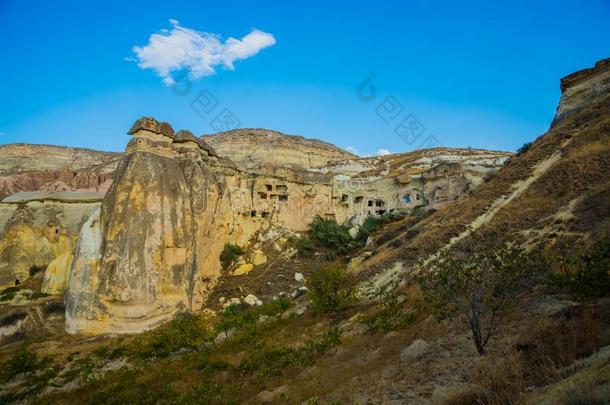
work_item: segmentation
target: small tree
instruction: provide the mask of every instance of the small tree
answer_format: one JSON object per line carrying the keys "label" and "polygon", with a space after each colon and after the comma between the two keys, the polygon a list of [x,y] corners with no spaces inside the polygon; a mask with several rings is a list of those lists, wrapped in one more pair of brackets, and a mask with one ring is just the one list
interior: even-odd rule
{"label": "small tree", "polygon": [[224,245],[224,246],[222,251],[220,255],[220,259],[222,266],[224,270],[228,270],[232,266],[234,265],[240,255],[244,254],[244,249],[237,245],[228,243]]}
{"label": "small tree", "polygon": [[308,278],[307,286],[309,290],[309,296],[311,300],[312,307],[315,311],[328,313],[342,310],[353,303],[355,297],[357,282],[354,276],[348,273],[342,266],[335,264],[331,264],[322,267],[311,274]]}
{"label": "small tree", "polygon": [[338,224],[334,219],[326,219],[316,215],[310,226],[310,238],[316,245],[328,248],[339,254],[344,254],[350,249],[352,240],[347,226]]}
{"label": "small tree", "polygon": [[499,243],[498,235],[488,235],[484,238],[473,234],[469,247],[456,248],[442,252],[428,266],[425,273],[418,280],[426,297],[440,316],[465,315],[473,336],[475,345],[479,354],[484,355],[486,346],[492,336],[496,334],[504,316],[518,305],[524,294],[538,281],[540,273],[535,258],[517,245]]}

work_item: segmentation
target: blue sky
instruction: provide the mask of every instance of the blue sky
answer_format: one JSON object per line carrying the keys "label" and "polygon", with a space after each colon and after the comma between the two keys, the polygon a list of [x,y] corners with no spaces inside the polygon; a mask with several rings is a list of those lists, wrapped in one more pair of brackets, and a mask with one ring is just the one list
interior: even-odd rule
{"label": "blue sky", "polygon": [[[610,1],[594,0],[583,2],[554,1],[468,2],[442,1],[307,1],[107,1],[103,2],[0,0],[0,75],[4,80],[0,101],[0,143],[45,143],[120,151],[128,141],[126,132],[136,118],[147,114],[198,134],[215,132],[211,124],[217,113],[230,111],[242,127],[263,127],[325,140],[343,147],[353,147],[365,156],[381,149],[397,152],[415,149],[431,136],[444,146],[513,150],[547,130],[559,98],[559,78],[610,55]],[[273,37],[273,44],[234,64],[234,70],[215,64],[215,74],[193,80],[189,91],[168,86],[154,70],[139,68],[134,46],[145,47],[153,34],[172,29],[171,18],[187,29],[220,35],[220,44],[231,36],[239,40],[256,29]],[[397,123],[415,117],[424,134],[406,141],[395,133]],[[199,114],[191,105],[204,94],[214,98],[218,105],[209,115]],[[375,98],[359,97],[358,86],[374,72]]]}

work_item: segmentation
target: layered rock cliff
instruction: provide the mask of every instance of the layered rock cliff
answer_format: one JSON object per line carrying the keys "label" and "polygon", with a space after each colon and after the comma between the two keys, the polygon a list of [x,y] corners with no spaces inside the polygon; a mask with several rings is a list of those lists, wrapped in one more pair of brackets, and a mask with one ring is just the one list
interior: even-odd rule
{"label": "layered rock cliff", "polygon": [[23,191],[47,191],[51,192],[72,191],[88,191],[105,192],[109,188],[120,154],[102,152],[85,149],[42,145],[12,144],[0,146],[0,199],[12,194]]}
{"label": "layered rock cliff", "polygon": [[82,229],[66,297],[67,331],[88,333],[107,332],[129,333],[149,329],[173,317],[178,311],[199,309],[215,279],[220,273],[220,264],[216,256],[225,242],[232,219],[229,206],[228,192],[223,179],[213,171],[218,162],[204,143],[186,131],[175,134],[170,125],[143,118],[134,124],[130,132],[132,138],[120,163],[112,186],[105,198],[99,213],[91,217]]}
{"label": "layered rock cliff", "polygon": [[308,139],[300,136],[286,135],[276,131],[264,129],[237,129],[230,131],[201,137],[208,143],[214,147],[221,156],[226,156],[245,169],[255,169],[269,165],[305,169],[318,168],[336,160],[356,157],[348,152],[331,144],[315,139]]}

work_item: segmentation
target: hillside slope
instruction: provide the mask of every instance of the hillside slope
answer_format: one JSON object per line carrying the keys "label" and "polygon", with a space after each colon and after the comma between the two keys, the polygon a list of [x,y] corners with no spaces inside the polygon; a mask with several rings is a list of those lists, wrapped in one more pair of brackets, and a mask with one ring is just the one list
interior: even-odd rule
{"label": "hillside slope", "polygon": [[470,229],[485,226],[506,229],[505,238],[520,241],[531,247],[542,246],[562,237],[578,240],[596,240],[607,238],[610,232],[610,154],[610,67],[603,60],[595,68],[578,75],[579,81],[566,80],[562,82],[563,93],[555,120],[547,133],[537,139],[522,153],[514,157],[492,178],[471,193],[461,197],[452,205],[408,229],[398,224],[381,237],[383,244],[376,246],[376,252],[367,262],[366,267],[373,272],[398,263],[406,270],[416,262],[429,256],[467,235]]}

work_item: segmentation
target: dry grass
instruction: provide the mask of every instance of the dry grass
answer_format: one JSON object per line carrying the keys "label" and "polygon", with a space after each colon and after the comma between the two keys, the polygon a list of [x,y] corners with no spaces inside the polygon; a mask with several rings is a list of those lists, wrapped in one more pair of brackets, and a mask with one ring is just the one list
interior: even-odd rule
{"label": "dry grass", "polygon": [[[610,343],[610,337],[607,333],[607,326],[610,320],[608,310],[595,307],[580,307],[565,312],[558,318],[543,326],[535,328],[519,337],[515,346],[505,359],[494,360],[490,357],[473,367],[471,380],[475,382],[469,389],[454,394],[445,401],[445,405],[484,404],[489,405],[510,404],[519,402],[528,387],[540,387],[568,377],[575,371],[570,366],[578,359],[588,357],[602,347]],[[579,404],[588,404],[586,393],[579,389],[572,398],[570,403]],[[582,397],[583,401],[577,399]]]}
{"label": "dry grass", "polygon": [[605,332],[610,321],[607,311],[585,307],[581,309],[566,312],[562,317],[551,325],[521,336],[516,344],[516,349],[521,353],[521,360],[524,365],[524,378],[528,386],[541,386],[568,376],[571,371],[565,368],[578,359],[587,357],[597,350],[610,342],[609,338]]}

